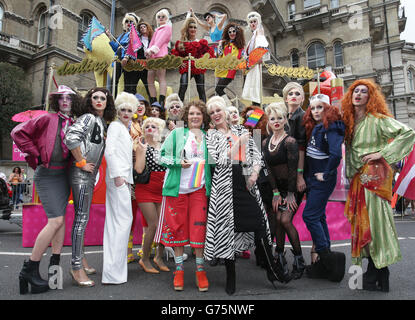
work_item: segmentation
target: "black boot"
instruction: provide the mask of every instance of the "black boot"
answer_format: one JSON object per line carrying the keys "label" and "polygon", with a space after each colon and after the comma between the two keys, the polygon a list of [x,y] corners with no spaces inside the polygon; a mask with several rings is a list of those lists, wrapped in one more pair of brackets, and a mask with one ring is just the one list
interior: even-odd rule
{"label": "black boot", "polygon": [[228,295],[232,295],[235,293],[236,287],[236,281],[235,264],[235,260],[227,259],[225,259],[226,275],[226,286],[225,291],[226,291]]}
{"label": "black boot", "polygon": [[256,259],[256,265],[260,267],[265,269],[265,261],[264,261],[262,256],[259,253],[258,255],[258,250],[260,250],[256,247],[254,251],[254,252]]}
{"label": "black boot", "polygon": [[151,107],[152,103],[157,102],[157,98],[155,97],[151,97],[149,98],[150,100],[150,105]]}
{"label": "black boot", "polygon": [[159,98],[159,102],[162,107],[162,109],[164,109],[165,95],[160,95]]}
{"label": "black boot", "polygon": [[296,255],[294,251],[295,250],[291,250],[294,255],[294,260],[292,273],[291,275],[294,280],[299,279],[301,278],[304,272],[305,268],[306,268],[304,259],[302,255],[303,254]]}
{"label": "black boot", "polygon": [[373,291],[377,291],[378,289],[377,283],[378,279],[378,270],[375,266],[370,256],[368,259],[368,265],[367,270],[363,275],[363,288],[364,290]]}
{"label": "black boot", "polygon": [[48,281],[42,279],[39,272],[39,267],[40,261],[33,261],[29,260],[24,262],[23,267],[19,275],[19,284],[20,294],[26,294],[28,291],[28,283],[31,287],[31,293],[35,294],[40,293],[46,292],[49,288]]}
{"label": "black boot", "polygon": [[319,252],[320,259],[322,263],[328,272],[328,280],[335,282],[340,282],[344,278],[345,270],[345,257],[344,253],[338,252],[333,252],[328,249]]}
{"label": "black boot", "polygon": [[388,267],[383,267],[385,268],[378,269],[378,277],[379,289],[384,292],[389,292],[389,275],[390,273]]}
{"label": "black boot", "polygon": [[328,277],[328,271],[321,261],[320,259],[314,263],[310,265],[306,266],[306,273],[309,278],[316,279],[327,279]]}
{"label": "black boot", "polygon": [[287,261],[285,257],[285,252],[277,252],[277,254],[275,258],[275,261],[278,269],[282,271],[281,272],[284,278],[288,279],[290,277],[288,267]]}

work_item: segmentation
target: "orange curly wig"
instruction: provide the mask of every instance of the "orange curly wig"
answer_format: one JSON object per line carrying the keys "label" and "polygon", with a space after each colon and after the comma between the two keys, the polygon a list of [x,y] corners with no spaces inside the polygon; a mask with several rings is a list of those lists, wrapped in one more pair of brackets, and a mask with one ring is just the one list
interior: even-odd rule
{"label": "orange curly wig", "polygon": [[[327,129],[331,123],[335,122],[333,121],[341,120],[340,110],[336,107],[323,103],[321,104],[324,105],[324,109],[322,121],[325,128]],[[310,107],[308,107],[306,112],[304,115],[303,120],[303,124],[305,128],[306,132],[307,142],[311,139],[312,132],[317,123],[316,122],[313,118]]]}
{"label": "orange curly wig", "polygon": [[345,124],[346,129],[345,134],[345,141],[347,144],[351,144],[353,137],[353,133],[354,129],[355,121],[354,107],[352,103],[352,96],[354,91],[357,86],[362,85],[366,86],[368,88],[369,98],[368,102],[366,106],[366,115],[371,114],[376,117],[380,118],[389,117],[393,117],[388,108],[385,98],[382,93],[380,87],[371,80],[361,79],[363,80],[356,80],[348,89],[342,100],[342,114],[343,120]]}

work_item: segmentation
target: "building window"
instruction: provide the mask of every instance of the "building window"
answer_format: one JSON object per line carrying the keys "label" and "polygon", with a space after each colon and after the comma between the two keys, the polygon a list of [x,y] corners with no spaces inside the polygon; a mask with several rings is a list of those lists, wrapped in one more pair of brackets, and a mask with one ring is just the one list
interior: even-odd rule
{"label": "building window", "polygon": [[339,0],[331,0],[330,3],[331,10],[332,9],[334,9],[339,7]]}
{"label": "building window", "polygon": [[293,52],[291,54],[291,66],[295,68],[298,67],[299,67],[299,55],[297,50],[293,50]]}
{"label": "building window", "polygon": [[83,48],[84,44],[83,45],[82,39],[89,26],[90,22],[92,18],[92,15],[87,13],[81,13],[80,16],[82,20],[79,22],[78,27],[78,40],[77,44],[78,48]]}
{"label": "building window", "polygon": [[311,44],[307,51],[307,59],[308,67],[312,69],[316,69],[320,67],[325,67],[326,63],[326,54],[325,49],[322,43],[318,42],[314,42],[316,43]]}
{"label": "building window", "polygon": [[3,23],[4,9],[2,5],[0,3],[0,31],[4,30],[3,29]]}
{"label": "building window", "polygon": [[295,17],[296,10],[295,6],[295,2],[293,1],[292,1],[288,3],[288,18],[289,20],[293,20]]}
{"label": "building window", "polygon": [[343,56],[343,49],[342,45],[340,41],[336,41],[338,42],[335,42],[333,47],[334,55],[334,65],[337,69],[337,67],[341,67],[344,65]]}
{"label": "building window", "polygon": [[41,12],[39,17],[38,32],[37,44],[41,46],[42,45],[44,45],[46,41],[47,29],[47,10],[48,9],[44,8],[39,12]]}
{"label": "building window", "polygon": [[313,7],[318,6],[320,6],[320,0],[304,0],[304,10],[306,10]]}
{"label": "building window", "polygon": [[407,75],[408,75],[409,91],[411,92],[415,91],[415,83],[414,74],[415,76],[414,70],[410,69],[409,68]]}

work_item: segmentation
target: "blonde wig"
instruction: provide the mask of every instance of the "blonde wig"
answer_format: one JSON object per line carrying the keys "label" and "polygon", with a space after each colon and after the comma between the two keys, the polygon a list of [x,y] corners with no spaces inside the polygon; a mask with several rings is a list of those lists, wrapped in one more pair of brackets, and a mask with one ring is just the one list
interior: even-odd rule
{"label": "blonde wig", "polygon": [[[278,117],[283,117],[284,119],[288,120],[288,110],[284,102],[275,102],[270,104],[269,104],[265,110],[265,112],[269,120],[272,116],[272,115],[276,115]],[[268,124],[267,125],[266,129],[268,134],[270,134],[270,132]],[[287,120],[287,125],[288,125],[288,121]]]}
{"label": "blonde wig", "polygon": [[124,30],[127,31],[126,28],[126,21],[129,20],[133,21],[136,28],[137,28],[138,25],[141,19],[141,18],[136,15],[135,13],[131,12],[127,13],[126,13],[123,19],[122,24]]}
{"label": "blonde wig", "polygon": [[160,14],[164,14],[167,18],[166,25],[169,24],[171,24],[170,18],[170,14],[168,10],[166,9],[163,9],[159,10],[156,14],[157,27],[160,27],[157,17]]}
{"label": "blonde wig", "polygon": [[115,101],[115,108],[118,113],[122,108],[130,107],[132,109],[133,113],[136,113],[139,103],[139,102],[135,96],[135,95],[125,92],[121,92],[117,97]]}
{"label": "blonde wig", "polygon": [[165,121],[159,118],[153,117],[147,117],[144,121],[142,125],[142,131],[145,132],[145,129],[148,124],[151,123],[155,124],[157,126],[159,133],[157,137],[156,137],[160,142],[162,135],[162,133],[165,127]]}
{"label": "blonde wig", "polygon": [[304,101],[305,95],[303,87],[298,83],[296,82],[290,82],[286,84],[286,85],[283,89],[283,98],[284,102],[286,101],[288,94],[292,89],[298,89],[302,95],[303,99],[303,103]]}

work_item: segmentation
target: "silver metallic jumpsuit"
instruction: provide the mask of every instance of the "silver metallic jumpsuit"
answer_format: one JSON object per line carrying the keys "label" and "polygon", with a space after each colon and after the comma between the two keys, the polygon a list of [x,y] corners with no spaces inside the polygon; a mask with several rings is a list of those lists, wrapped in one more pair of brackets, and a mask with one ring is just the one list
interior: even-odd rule
{"label": "silver metallic jumpsuit", "polygon": [[87,113],[78,118],[76,121],[68,130],[65,137],[65,143],[70,150],[80,147],[81,153],[88,163],[95,163],[95,168],[92,173],[84,171],[77,167],[73,164],[70,171],[70,182],[73,194],[75,214],[72,230],[72,270],[81,270],[82,266],[84,234],[89,218],[90,205],[91,205],[96,178],[97,173],[104,154],[106,125],[103,119],[90,113]]}

